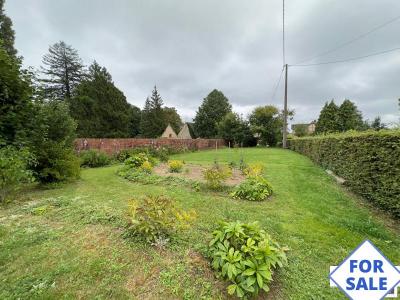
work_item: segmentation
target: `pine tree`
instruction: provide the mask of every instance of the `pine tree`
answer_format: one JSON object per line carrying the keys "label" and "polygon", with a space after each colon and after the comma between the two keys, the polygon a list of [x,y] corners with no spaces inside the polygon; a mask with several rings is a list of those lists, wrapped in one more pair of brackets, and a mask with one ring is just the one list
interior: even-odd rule
{"label": "pine tree", "polygon": [[83,65],[82,61],[79,56],[77,51],[62,41],[61,41],[49,47],[49,53],[43,56],[43,61],[44,67],[42,67],[42,71],[45,76],[42,80],[47,96],[52,98],[61,99],[71,98],[76,87],[80,83],[84,76]]}
{"label": "pine tree", "polygon": [[363,121],[361,113],[358,110],[355,104],[349,100],[347,99],[343,101],[343,102],[339,108],[338,113],[338,122],[339,130],[343,132],[345,131],[352,130],[361,130],[363,126]]}
{"label": "pine tree", "polygon": [[142,112],[141,119],[141,133],[143,137],[152,138],[156,138],[160,136],[166,128],[167,124],[165,119],[164,112],[162,107],[163,105],[163,101],[155,85],[150,99],[148,98],[146,99],[145,106]]}
{"label": "pine tree", "polygon": [[71,114],[78,124],[77,133],[79,137],[130,137],[134,134],[134,130],[132,122],[133,114],[132,109],[135,108],[128,103],[123,93],[114,85],[111,75],[105,67],[101,67],[95,60],[89,68],[89,72],[86,79],[82,81],[80,85],[76,88],[75,96],[69,100],[70,106]]}
{"label": "pine tree", "polygon": [[206,138],[213,138],[218,136],[218,129],[217,125],[227,113],[231,112],[231,106],[229,103],[229,101],[221,91],[214,89],[204,100],[202,104],[199,108],[194,119],[194,128],[199,137]]}
{"label": "pine tree", "polygon": [[12,25],[13,25],[11,20],[6,14],[5,16],[4,8],[5,0],[0,0],[0,38],[2,41],[2,47],[5,49],[9,56],[14,57],[16,57],[17,52],[15,48],[14,49],[15,33],[13,29],[12,30]]}
{"label": "pine tree", "polygon": [[320,113],[318,120],[316,124],[316,133],[323,133],[336,132],[340,131],[340,127],[338,119],[339,108],[337,106],[332,99],[330,103],[326,102]]}

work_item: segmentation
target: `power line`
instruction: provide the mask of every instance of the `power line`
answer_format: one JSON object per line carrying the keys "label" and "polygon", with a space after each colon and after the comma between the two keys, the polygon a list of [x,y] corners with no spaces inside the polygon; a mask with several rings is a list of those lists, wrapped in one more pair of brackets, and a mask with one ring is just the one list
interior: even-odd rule
{"label": "power line", "polygon": [[321,53],[310,58],[305,59],[297,63],[296,65],[301,64],[308,61],[313,60],[316,58],[329,54],[338,50],[355,42],[378,30],[386,26],[399,20],[400,16],[398,16],[394,18],[362,34],[335,47],[330,50],[325,51]]}
{"label": "power line", "polygon": [[314,66],[321,65],[332,64],[337,63],[341,63],[353,61],[362,59],[374,56],[385,54],[391,52],[400,50],[400,47],[396,47],[398,48],[395,48],[378,52],[372,53],[367,55],[356,57],[346,59],[331,61],[323,62],[319,63],[305,64],[299,64],[291,65],[289,66],[300,67]]}
{"label": "power line", "polygon": [[282,75],[283,75],[284,68],[282,68],[279,78],[275,86],[273,93],[271,97],[271,100],[273,100],[275,96],[279,86],[282,79]]}

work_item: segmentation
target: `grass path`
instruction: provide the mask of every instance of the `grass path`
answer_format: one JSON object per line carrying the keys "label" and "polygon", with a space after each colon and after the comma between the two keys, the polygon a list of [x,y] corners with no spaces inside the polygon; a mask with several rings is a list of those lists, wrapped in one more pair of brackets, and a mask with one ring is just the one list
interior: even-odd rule
{"label": "grass path", "polygon": [[[328,275],[330,265],[336,265],[366,237],[376,244],[394,262],[400,265],[400,230],[398,224],[380,213],[373,211],[338,185],[321,169],[312,164],[307,158],[295,153],[278,149],[251,149],[239,150],[225,149],[217,152],[207,151],[177,155],[173,157],[197,164],[210,164],[216,159],[221,162],[239,161],[242,154],[246,162],[264,163],[266,176],[273,186],[275,194],[271,200],[260,203],[233,200],[225,195],[210,193],[197,193],[186,187],[154,185],[143,185],[129,182],[115,175],[119,166],[84,170],[80,181],[51,190],[35,189],[25,192],[20,201],[0,209],[0,299],[111,299],[225,299],[226,295],[223,283],[215,279],[201,254],[218,219],[240,220],[245,222],[257,220],[280,244],[289,246],[291,250],[288,255],[289,263],[285,268],[274,275],[275,281],[269,299],[345,299],[337,289],[329,288]],[[192,230],[176,241],[166,251],[160,252],[136,242],[124,240],[121,236],[125,222],[125,213],[129,199],[144,194],[164,194],[174,197],[184,208],[197,210],[198,218]]]}

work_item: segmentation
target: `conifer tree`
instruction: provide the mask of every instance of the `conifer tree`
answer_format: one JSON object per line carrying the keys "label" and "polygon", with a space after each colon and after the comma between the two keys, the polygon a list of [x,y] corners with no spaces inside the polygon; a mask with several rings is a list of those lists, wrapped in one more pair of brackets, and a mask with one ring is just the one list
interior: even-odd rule
{"label": "conifer tree", "polygon": [[231,112],[231,106],[229,103],[229,101],[221,91],[214,89],[204,100],[202,104],[199,108],[194,119],[194,128],[198,136],[204,138],[213,138],[218,136],[218,124],[223,118],[227,113]]}
{"label": "conifer tree", "polygon": [[146,99],[145,106],[142,112],[141,119],[141,133],[143,137],[152,138],[156,138],[160,136],[166,128],[167,124],[165,118],[164,112],[162,107],[163,105],[163,101],[158,91],[156,86],[155,86],[150,99],[148,98]]}
{"label": "conifer tree", "polygon": [[69,45],[62,41],[61,41],[49,47],[49,53],[44,56],[42,61],[44,65],[42,68],[42,72],[45,76],[42,80],[47,97],[63,100],[71,97],[76,87],[82,80],[84,76],[83,65],[82,61],[79,56],[77,50],[74,49]]}
{"label": "conifer tree", "polygon": [[340,126],[338,120],[338,115],[339,109],[335,103],[334,100],[329,101],[331,102],[326,102],[320,113],[318,120],[316,124],[316,133],[323,133],[336,132],[340,131]]}
{"label": "conifer tree", "polygon": [[343,132],[345,131],[352,130],[360,130],[362,129],[364,124],[363,121],[361,113],[358,110],[355,104],[349,100],[347,99],[343,101],[343,102],[339,108],[338,113],[338,122],[339,130]]}
{"label": "conifer tree", "polygon": [[5,0],[0,0],[0,38],[2,42],[2,47],[5,49],[9,56],[14,57],[16,56],[17,52],[14,46],[15,37],[15,33],[12,27],[12,22],[10,18],[5,14],[4,9]]}

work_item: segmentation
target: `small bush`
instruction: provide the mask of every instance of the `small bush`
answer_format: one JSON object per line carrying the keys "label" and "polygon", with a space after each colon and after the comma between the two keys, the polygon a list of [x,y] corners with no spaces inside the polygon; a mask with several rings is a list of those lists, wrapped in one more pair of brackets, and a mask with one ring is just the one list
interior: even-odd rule
{"label": "small bush", "polygon": [[182,210],[177,207],[173,199],[163,196],[146,196],[141,202],[135,199],[130,201],[129,206],[129,215],[130,219],[128,229],[128,235],[145,239],[148,243],[155,243],[159,240],[168,238],[180,231],[188,228],[196,216],[195,211],[187,212]]}
{"label": "small bush", "polygon": [[182,161],[178,160],[170,160],[169,162],[168,160],[169,171],[173,173],[180,173],[182,171],[184,164]]}
{"label": "small bush", "polygon": [[213,237],[209,244],[209,254],[212,261],[212,267],[217,271],[219,276],[231,282],[227,290],[230,295],[236,294],[237,297],[245,299],[249,297],[255,296],[262,290],[269,292],[269,284],[272,280],[273,271],[278,267],[282,267],[284,262],[286,262],[286,254],[287,248],[282,248],[275,242],[271,238],[265,231],[260,228],[257,222],[246,224],[237,221],[229,223],[222,222],[217,230],[213,232]]}
{"label": "small bush", "polygon": [[28,168],[30,164],[34,163],[33,157],[31,155],[28,150],[24,149],[20,150],[10,146],[8,146],[0,149],[0,203],[8,199],[12,194],[18,190],[18,189],[23,183],[32,182],[34,181],[33,173]]}
{"label": "small bush", "polygon": [[268,181],[264,178],[260,176],[250,176],[243,182],[235,188],[231,195],[233,198],[246,200],[253,201],[262,201],[269,197],[272,193],[272,188]]}
{"label": "small bush", "polygon": [[249,177],[260,176],[261,176],[264,170],[264,169],[263,165],[259,164],[252,164],[248,166],[243,170],[243,174]]}
{"label": "small bush", "polygon": [[144,161],[142,165],[140,166],[140,170],[148,174],[151,174],[153,169],[153,165],[148,161]]}
{"label": "small bush", "polygon": [[213,189],[219,189],[222,187],[225,180],[232,176],[232,172],[230,168],[226,167],[219,166],[218,164],[214,164],[213,166],[203,171],[203,176],[206,181],[208,186]]}
{"label": "small bush", "polygon": [[152,157],[145,153],[139,153],[139,154],[132,156],[125,160],[124,165],[130,168],[139,168],[145,163],[143,162],[148,162],[153,165],[155,164],[155,160]]}
{"label": "small bush", "polygon": [[100,167],[108,165],[111,163],[111,159],[108,155],[103,152],[95,150],[88,150],[86,151],[82,151],[80,155],[81,162],[81,166],[90,167]]}

